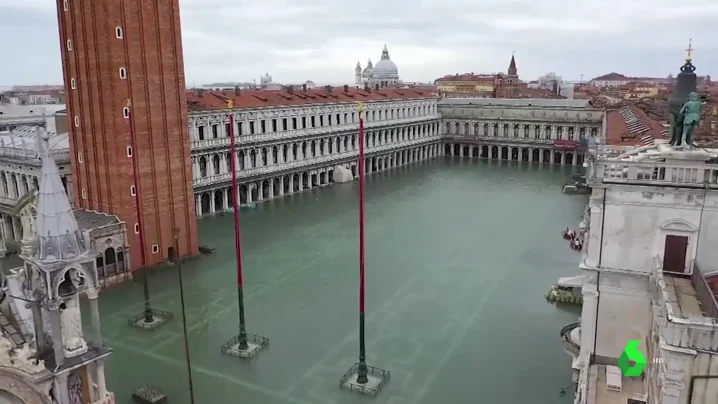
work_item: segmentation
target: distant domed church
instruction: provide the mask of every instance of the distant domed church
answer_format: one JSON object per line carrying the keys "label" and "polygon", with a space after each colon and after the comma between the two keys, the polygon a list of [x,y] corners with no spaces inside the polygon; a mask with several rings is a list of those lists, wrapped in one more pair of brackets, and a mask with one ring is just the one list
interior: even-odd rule
{"label": "distant domed church", "polygon": [[360,62],[357,62],[355,70],[355,84],[359,86],[368,85],[372,87],[378,86],[382,88],[394,85],[401,84],[396,64],[390,58],[387,47],[385,44],[379,62],[375,65],[373,65],[370,58],[366,67],[362,70]]}

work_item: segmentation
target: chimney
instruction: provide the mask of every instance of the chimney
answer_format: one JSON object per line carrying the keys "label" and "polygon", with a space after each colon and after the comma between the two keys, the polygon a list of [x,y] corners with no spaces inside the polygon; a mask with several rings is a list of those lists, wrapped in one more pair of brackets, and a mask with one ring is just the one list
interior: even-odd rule
{"label": "chimney", "polygon": [[370,91],[370,87],[369,83],[365,83],[364,86],[364,91]]}
{"label": "chimney", "polygon": [[328,85],[326,86],[325,87],[326,91],[329,93],[333,92],[332,91],[332,86]]}
{"label": "chimney", "polygon": [[379,90],[380,89],[380,85],[379,84],[375,84],[375,90]]}
{"label": "chimney", "polygon": [[239,86],[235,86],[234,89],[235,96],[239,96],[241,95],[241,91]]}
{"label": "chimney", "polygon": [[302,86],[302,91],[306,92],[307,90],[307,86],[308,85],[304,84]]}
{"label": "chimney", "polygon": [[204,91],[205,90],[201,88],[200,87],[197,91],[199,97],[203,97]]}
{"label": "chimney", "polygon": [[347,93],[348,93],[349,86],[348,85],[344,85],[344,92]]}
{"label": "chimney", "polygon": [[286,90],[288,94],[293,95],[294,93],[294,87],[293,85],[289,85]]}

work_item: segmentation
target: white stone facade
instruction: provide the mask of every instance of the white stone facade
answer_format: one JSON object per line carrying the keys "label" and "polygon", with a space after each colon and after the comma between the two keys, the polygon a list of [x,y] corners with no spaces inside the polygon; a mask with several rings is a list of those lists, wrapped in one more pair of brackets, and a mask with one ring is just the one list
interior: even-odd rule
{"label": "white stone facade", "polygon": [[633,397],[640,402],[670,404],[706,404],[718,402],[718,306],[705,278],[718,268],[718,226],[718,164],[706,162],[718,154],[714,151],[674,151],[666,145],[659,144],[612,157],[599,156],[589,164],[588,182],[593,189],[585,222],[590,225],[585,233],[580,267],[585,273],[581,319],[580,355],[575,367],[581,374],[576,402],[580,404],[600,404],[630,397],[624,393],[608,392],[600,378],[586,376],[602,366],[615,365],[628,341],[641,340],[639,348],[649,360],[643,378],[624,378],[623,385],[634,384]]}
{"label": "white stone facade", "polygon": [[[331,105],[283,107],[272,109],[241,109],[233,111],[237,141],[236,167],[239,181],[238,197],[241,205],[259,202],[327,184],[332,181],[334,167],[340,165],[351,170],[356,177],[358,114],[354,102]],[[439,116],[436,99],[415,99],[367,103],[365,112],[367,171],[373,172],[430,158],[441,154]],[[197,215],[210,214],[232,209],[229,144],[229,114],[218,111],[190,113],[189,119],[192,155],[192,167]]]}
{"label": "white stone facade", "polygon": [[442,116],[442,135],[446,137],[445,154],[493,159],[537,162],[541,163],[574,165],[583,163],[583,156],[585,152],[581,150],[581,139],[604,138],[605,111],[591,107],[585,102],[570,100],[529,100],[473,99],[442,99],[439,103],[439,111]]}

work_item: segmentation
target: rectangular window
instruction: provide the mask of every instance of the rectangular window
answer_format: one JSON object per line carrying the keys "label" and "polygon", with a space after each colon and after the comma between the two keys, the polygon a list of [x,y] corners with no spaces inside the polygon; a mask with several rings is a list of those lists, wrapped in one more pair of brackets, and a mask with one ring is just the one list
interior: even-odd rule
{"label": "rectangular window", "polygon": [[135,223],[134,226],[134,230],[135,234],[139,234],[140,232],[140,227],[138,223]]}
{"label": "rectangular window", "polygon": [[68,1],[69,0],[63,0],[63,9],[64,11],[68,11],[69,6]]}
{"label": "rectangular window", "polygon": [[130,188],[131,196],[136,196],[136,188],[133,184]]}
{"label": "rectangular window", "polygon": [[325,116],[321,115],[319,117],[319,126],[322,127],[323,127],[325,123],[324,122],[324,117]]}
{"label": "rectangular window", "polygon": [[307,127],[306,117],[302,117],[301,120],[301,125],[302,123],[301,129],[303,129]]}
{"label": "rectangular window", "polygon": [[260,123],[261,132],[259,133],[267,133],[266,128],[266,122],[265,120],[261,120]]}
{"label": "rectangular window", "polygon": [[71,89],[76,89],[76,80],[73,78],[71,78]]}
{"label": "rectangular window", "polygon": [[250,121],[249,123],[249,127],[250,135],[256,134],[255,133],[255,123],[254,121]]}
{"label": "rectangular window", "polygon": [[288,130],[288,122],[287,118],[283,118],[282,121],[282,130],[284,131]]}
{"label": "rectangular window", "polygon": [[200,141],[203,140],[204,140],[205,134],[205,127],[203,126],[199,126],[198,129],[198,136]]}
{"label": "rectangular window", "polygon": [[82,188],[81,193],[82,199],[87,199],[87,193],[85,188]]}
{"label": "rectangular window", "polygon": [[152,250],[153,254],[155,254],[159,253],[159,245],[156,244],[152,246]]}
{"label": "rectangular window", "polygon": [[82,152],[78,152],[78,163],[83,163],[83,157]]}
{"label": "rectangular window", "polygon": [[239,122],[238,125],[238,134],[239,136],[243,135],[243,122]]}
{"label": "rectangular window", "polygon": [[123,110],[123,117],[125,118],[129,118],[130,114],[130,110],[129,107],[124,107]]}
{"label": "rectangular window", "polygon": [[311,116],[310,120],[311,126],[311,128],[314,128],[316,123],[315,116]]}
{"label": "rectangular window", "polygon": [[67,50],[70,51],[72,50],[72,42],[69,38],[67,41],[66,47],[67,45]]}
{"label": "rectangular window", "polygon": [[211,126],[212,134],[213,138],[217,138],[218,136],[218,125],[214,124]]}
{"label": "rectangular window", "polygon": [[272,119],[271,126],[272,124],[272,132],[277,132],[277,119]]}
{"label": "rectangular window", "polygon": [[75,127],[79,127],[80,125],[79,117],[77,116],[75,116],[74,119],[74,123]]}
{"label": "rectangular window", "polygon": [[127,72],[125,68],[124,67],[120,67],[122,68],[119,68],[119,75],[121,79],[126,79],[127,77]]}
{"label": "rectangular window", "polygon": [[292,128],[290,129],[297,129],[297,118],[292,118]]}
{"label": "rectangular window", "polygon": [[127,152],[127,157],[132,157],[132,148],[131,146],[127,146],[126,150]]}
{"label": "rectangular window", "polygon": [[121,27],[117,27],[116,26],[115,31],[116,38],[121,39],[123,38],[123,32]]}

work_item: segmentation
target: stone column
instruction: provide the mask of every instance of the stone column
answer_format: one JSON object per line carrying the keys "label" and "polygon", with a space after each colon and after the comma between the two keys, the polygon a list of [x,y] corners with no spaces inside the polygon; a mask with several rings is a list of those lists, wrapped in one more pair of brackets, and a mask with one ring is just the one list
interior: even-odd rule
{"label": "stone column", "polygon": [[69,373],[63,373],[56,376],[54,382],[54,386],[53,391],[57,404],[70,404],[68,381],[68,377]]}
{"label": "stone column", "polygon": [[51,332],[53,343],[53,348],[55,359],[56,366],[61,366],[65,361],[64,348],[62,339],[60,314],[59,307],[60,303],[59,299],[50,300],[46,299],[44,302],[46,310],[48,314],[51,327]]}
{"label": "stone column", "polygon": [[196,203],[196,215],[197,217],[201,217],[203,213],[202,211],[201,194],[197,194],[195,199]]}
{"label": "stone column", "polygon": [[21,222],[18,217],[12,216],[11,217],[13,228],[13,232],[14,240],[19,242],[22,238],[23,233],[22,229],[22,225]]}
{"label": "stone column", "polygon": [[215,195],[216,191],[215,190],[211,190],[210,193],[210,213],[214,214],[216,210],[215,207]]}
{"label": "stone column", "polygon": [[89,288],[86,290],[86,294],[89,301],[90,313],[91,319],[91,323],[93,330],[95,340],[94,344],[99,347],[103,345],[102,333],[101,331],[100,314],[98,302],[99,288]]}
{"label": "stone column", "polygon": [[580,369],[588,369],[589,363],[585,363],[587,359],[590,362],[590,355],[594,354],[593,350],[595,341],[597,305],[599,293],[596,284],[589,284],[587,279],[582,288],[583,303],[581,308],[580,351],[577,364]]}
{"label": "stone column", "polygon": [[101,359],[96,362],[97,377],[97,381],[98,395],[101,399],[107,396],[107,390],[105,376],[104,364],[104,360]]}

